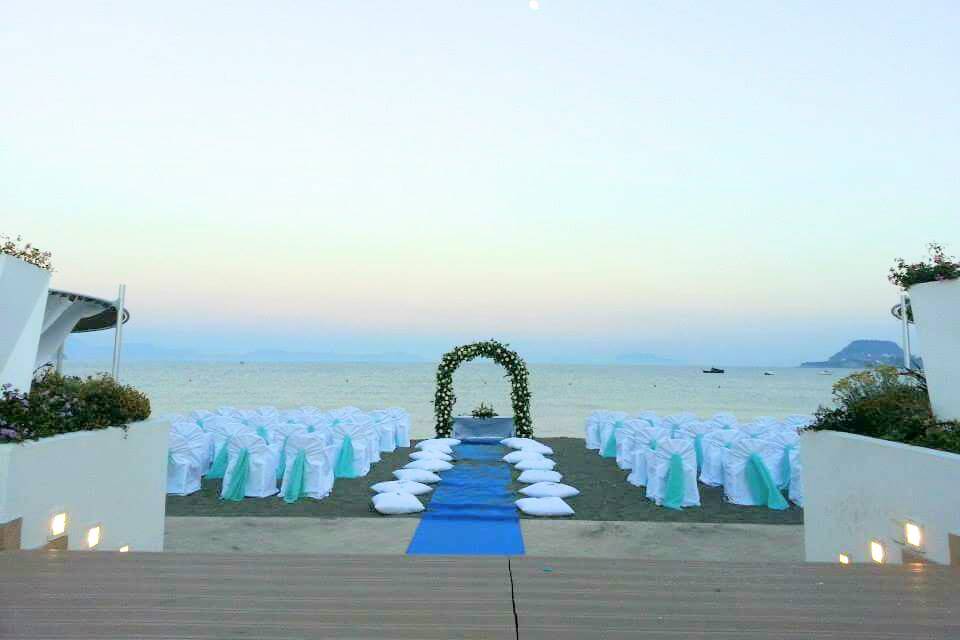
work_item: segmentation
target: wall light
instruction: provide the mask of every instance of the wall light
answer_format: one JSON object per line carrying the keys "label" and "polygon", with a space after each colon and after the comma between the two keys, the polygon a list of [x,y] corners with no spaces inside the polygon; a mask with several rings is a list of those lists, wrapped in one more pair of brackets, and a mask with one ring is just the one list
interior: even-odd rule
{"label": "wall light", "polygon": [[845,553],[840,553],[838,556],[838,560],[841,565],[846,565],[850,564],[851,561],[849,555]]}
{"label": "wall light", "polygon": [[94,548],[100,543],[101,539],[101,525],[96,525],[88,530],[86,536],[86,540],[88,548]]}
{"label": "wall light", "polygon": [[921,527],[915,523],[907,521],[904,527],[906,543],[913,547],[918,548],[922,546],[923,539]]}
{"label": "wall light", "polygon": [[872,560],[877,563],[883,563],[885,559],[885,551],[884,547],[880,542],[876,541],[870,541],[870,555]]}
{"label": "wall light", "polygon": [[129,545],[123,545],[125,546],[121,546],[118,551],[122,553],[125,553],[130,551],[130,549]]}
{"label": "wall light", "polygon": [[529,8],[534,11],[539,10],[540,6],[540,4],[539,0],[530,0],[528,4]]}
{"label": "wall light", "polygon": [[53,537],[57,537],[65,533],[67,524],[67,515],[65,512],[61,512],[54,515],[51,520],[50,525],[50,535]]}

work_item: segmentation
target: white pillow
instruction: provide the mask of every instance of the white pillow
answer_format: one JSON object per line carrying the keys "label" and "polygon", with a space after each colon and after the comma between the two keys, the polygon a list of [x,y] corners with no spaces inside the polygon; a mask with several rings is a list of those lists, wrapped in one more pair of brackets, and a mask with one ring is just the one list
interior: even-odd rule
{"label": "white pillow", "polygon": [[454,466],[449,462],[434,458],[424,458],[426,459],[415,460],[409,463],[404,466],[405,469],[417,469],[430,471],[434,472],[450,470]]}
{"label": "white pillow", "polygon": [[525,514],[537,516],[563,516],[574,515],[574,511],[563,499],[556,497],[546,497],[542,498],[526,498],[520,499],[515,502],[516,506]]}
{"label": "white pillow", "polygon": [[460,445],[462,441],[458,439],[450,437],[452,438],[435,438],[429,439],[434,442],[438,442],[446,444],[450,447]]}
{"label": "white pillow", "polygon": [[519,492],[527,496],[538,498],[550,497],[567,498],[579,495],[579,490],[569,485],[552,482],[538,482],[522,488]]}
{"label": "white pillow", "polygon": [[562,475],[558,472],[550,470],[528,470],[522,472],[518,479],[519,482],[528,484],[532,484],[540,482],[558,482],[562,479]]}
{"label": "white pillow", "polygon": [[502,460],[510,464],[514,464],[524,459],[540,459],[545,457],[542,454],[534,451],[524,450],[516,450],[505,455]]}
{"label": "white pillow", "polygon": [[461,444],[460,440],[449,438],[437,438],[433,439],[429,439],[421,441],[416,445],[416,449],[422,449],[438,447],[444,447],[448,448]]}
{"label": "white pillow", "polygon": [[448,444],[430,441],[424,441],[417,444],[416,448],[420,450],[425,450],[438,451],[447,454],[451,454],[454,452]]}
{"label": "white pillow", "polygon": [[532,470],[552,470],[556,464],[554,461],[547,458],[529,458],[522,460],[515,465],[516,469],[521,471]]}
{"label": "white pillow", "polygon": [[421,495],[432,491],[432,487],[419,482],[396,480],[398,481],[389,481],[381,482],[371,486],[370,488],[377,493],[407,493],[413,495]]}
{"label": "white pillow", "polygon": [[553,450],[548,446],[529,438],[506,438],[508,439],[501,440],[500,443],[512,449],[523,450],[532,450],[547,455],[553,454]]}
{"label": "white pillow", "polygon": [[429,471],[419,469],[401,469],[393,471],[394,477],[402,481],[409,481],[427,484],[433,484],[441,481],[441,477]]}
{"label": "white pillow", "polygon": [[448,462],[453,460],[453,457],[439,450],[427,449],[416,451],[410,454],[410,458],[413,460],[428,459],[440,459]]}
{"label": "white pillow", "polygon": [[407,493],[394,493],[380,493],[374,496],[372,500],[375,508],[379,513],[390,515],[416,513],[424,510],[424,506],[414,495]]}

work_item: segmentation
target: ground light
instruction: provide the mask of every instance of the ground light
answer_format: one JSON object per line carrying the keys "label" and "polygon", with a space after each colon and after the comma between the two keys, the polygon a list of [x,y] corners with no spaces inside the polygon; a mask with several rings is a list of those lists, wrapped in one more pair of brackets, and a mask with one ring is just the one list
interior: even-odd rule
{"label": "ground light", "polygon": [[846,565],[850,564],[851,561],[849,555],[845,553],[840,553],[838,556],[838,560],[841,565]]}
{"label": "ground light", "polygon": [[906,543],[912,547],[919,548],[922,546],[922,530],[918,524],[907,521],[904,527]]}
{"label": "ground light", "polygon": [[120,547],[118,551],[122,553],[125,553],[130,551],[130,549],[129,545],[124,545]]}
{"label": "ground light", "polygon": [[50,523],[50,535],[53,537],[57,537],[63,534],[66,530],[67,520],[67,516],[64,511],[53,516]]}
{"label": "ground light", "polygon": [[872,560],[877,563],[883,563],[885,559],[885,551],[884,547],[880,542],[876,541],[870,541],[870,555]]}
{"label": "ground light", "polygon": [[86,536],[86,540],[88,548],[93,549],[100,543],[101,539],[101,525],[97,525],[88,529]]}

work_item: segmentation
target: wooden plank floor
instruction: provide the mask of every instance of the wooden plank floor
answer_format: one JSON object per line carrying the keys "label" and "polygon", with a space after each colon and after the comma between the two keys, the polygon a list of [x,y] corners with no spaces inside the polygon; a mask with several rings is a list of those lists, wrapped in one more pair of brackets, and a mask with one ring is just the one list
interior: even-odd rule
{"label": "wooden plank floor", "polygon": [[584,559],[506,558],[457,558],[389,556],[163,554],[55,552],[0,552],[0,635],[1,639],[228,638],[550,638],[604,638],[821,639],[960,638],[960,569],[919,565],[900,567],[722,563]]}
{"label": "wooden plank floor", "polygon": [[0,552],[0,638],[112,639],[117,638],[226,638],[358,638],[449,638],[454,636],[480,638],[516,638],[506,558],[427,558],[399,556],[324,556],[176,554],[158,553]]}
{"label": "wooden plank floor", "polygon": [[787,564],[760,564],[623,560],[513,558],[511,564],[518,611],[519,638],[637,638],[648,639],[709,638],[715,640],[786,639],[960,639],[960,569],[925,565],[899,566]]}

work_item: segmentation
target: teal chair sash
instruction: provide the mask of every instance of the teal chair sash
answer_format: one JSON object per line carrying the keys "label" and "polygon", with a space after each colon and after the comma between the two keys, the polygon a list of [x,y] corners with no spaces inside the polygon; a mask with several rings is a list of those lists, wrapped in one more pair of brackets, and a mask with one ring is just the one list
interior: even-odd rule
{"label": "teal chair sash", "polygon": [[357,477],[354,468],[354,453],[352,441],[349,435],[345,435],[335,468],[334,473],[336,478],[353,478]]}
{"label": "teal chair sash", "polygon": [[696,455],[697,467],[698,473],[703,467],[704,458],[703,447],[703,440],[704,434],[697,434],[694,438],[694,446]]}
{"label": "teal chair sash", "polygon": [[616,421],[614,424],[609,436],[604,444],[603,449],[601,453],[602,457],[609,458],[616,458],[616,433],[623,425],[623,421]]}
{"label": "teal chair sash", "polygon": [[228,465],[229,459],[228,446],[226,440],[221,448],[216,454],[210,470],[208,472],[206,476],[209,479],[222,479],[224,476]]}
{"label": "teal chair sash", "polygon": [[284,492],[283,498],[286,503],[295,503],[304,493],[306,455],[305,450],[301,449],[297,454],[291,466]]}
{"label": "teal chair sash", "polygon": [[685,492],[685,481],[682,456],[678,452],[671,455],[666,481],[663,503],[665,507],[678,510],[682,508],[683,500]]}
{"label": "teal chair sash", "polygon": [[277,470],[277,476],[278,480],[283,478],[285,472],[286,466],[286,445],[289,438],[289,433],[284,439],[282,446],[280,450],[278,465]]}
{"label": "teal chair sash", "polygon": [[770,509],[783,510],[787,508],[788,504],[776,486],[766,465],[758,453],[752,453],[747,462],[745,472],[749,490],[757,504],[766,504]]}
{"label": "teal chair sash", "polygon": [[245,489],[249,473],[249,457],[248,450],[245,448],[240,450],[234,466],[230,481],[223,495],[224,500],[237,501],[242,501],[245,495]]}
{"label": "teal chair sash", "polygon": [[266,444],[270,444],[269,435],[265,427],[261,426],[257,426],[256,431],[257,435],[263,439]]}

